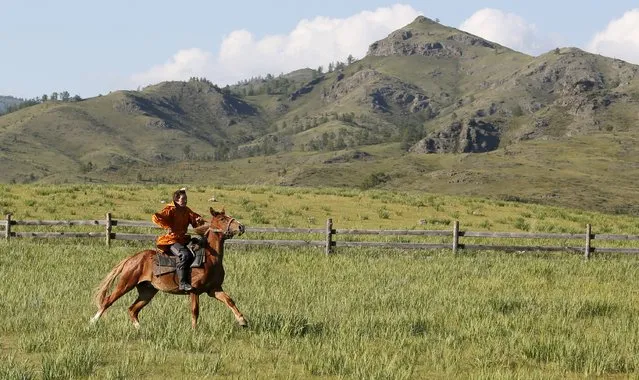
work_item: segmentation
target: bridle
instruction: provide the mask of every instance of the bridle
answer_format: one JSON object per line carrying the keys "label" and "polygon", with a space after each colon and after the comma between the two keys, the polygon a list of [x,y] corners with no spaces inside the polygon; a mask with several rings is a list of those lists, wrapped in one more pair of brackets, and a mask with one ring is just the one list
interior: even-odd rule
{"label": "bridle", "polygon": [[209,226],[205,234],[205,237],[209,232],[216,233],[223,233],[223,237],[226,238],[232,236],[230,229],[231,224],[235,221],[236,221],[236,219],[230,216],[227,224],[225,230],[216,229]]}

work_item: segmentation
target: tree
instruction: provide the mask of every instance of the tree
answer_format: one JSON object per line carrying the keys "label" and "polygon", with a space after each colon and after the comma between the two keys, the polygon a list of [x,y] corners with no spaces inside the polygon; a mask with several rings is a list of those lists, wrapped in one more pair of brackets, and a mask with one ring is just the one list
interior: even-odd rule
{"label": "tree", "polygon": [[87,173],[94,169],[95,166],[94,165],[90,160],[88,163],[81,163],[80,165],[80,169],[82,173]]}
{"label": "tree", "polygon": [[344,137],[346,133],[346,129],[342,128],[338,131],[338,135],[335,144],[335,149],[341,150],[347,147],[347,145],[345,142]]}
{"label": "tree", "polygon": [[402,150],[407,151],[409,150],[411,146],[418,142],[422,137],[422,127],[412,124],[410,124],[402,131],[402,135],[400,147]]}
{"label": "tree", "polygon": [[349,54],[347,58],[347,63],[348,65],[352,64],[355,60],[355,58],[351,55],[353,54]]}
{"label": "tree", "polygon": [[191,147],[188,145],[184,145],[183,148],[184,157],[187,159],[189,159],[191,156]]}
{"label": "tree", "polygon": [[68,91],[64,91],[59,95],[61,96],[61,100],[65,102],[68,102],[70,98],[70,95]]}
{"label": "tree", "polygon": [[57,92],[53,92],[50,97],[52,101],[57,101],[58,99],[58,94]]}
{"label": "tree", "polygon": [[321,137],[321,146],[324,150],[325,149],[328,147],[329,143],[329,134],[326,132],[324,132]]}
{"label": "tree", "polygon": [[389,181],[391,179],[390,175],[387,174],[383,172],[376,172],[371,174],[365,179],[361,185],[362,190],[363,189],[369,189],[385,183]]}
{"label": "tree", "polygon": [[321,75],[323,72],[323,66],[320,65],[317,69],[317,73]]}
{"label": "tree", "polygon": [[44,102],[48,101],[48,96],[47,94],[43,94],[41,100],[43,102]]}

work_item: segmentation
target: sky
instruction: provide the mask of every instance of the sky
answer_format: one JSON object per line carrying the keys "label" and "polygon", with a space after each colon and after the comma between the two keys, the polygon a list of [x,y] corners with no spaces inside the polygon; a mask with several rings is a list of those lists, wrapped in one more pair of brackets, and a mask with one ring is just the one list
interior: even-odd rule
{"label": "sky", "polygon": [[258,0],[180,0],[118,0],[100,1],[74,0],[0,0],[0,94],[29,99],[64,91],[87,98],[119,90],[135,90],[167,80],[187,80],[192,77],[204,77],[220,86],[231,85],[245,79],[270,74],[277,75],[303,68],[327,68],[330,62],[345,61],[350,54],[357,59],[364,57],[370,44],[413,21],[419,15],[438,20],[441,24],[471,33],[534,57],[557,47],[576,47],[586,51],[639,64],[639,1],[524,0],[460,0],[454,1],[408,0],[400,2],[377,0]]}

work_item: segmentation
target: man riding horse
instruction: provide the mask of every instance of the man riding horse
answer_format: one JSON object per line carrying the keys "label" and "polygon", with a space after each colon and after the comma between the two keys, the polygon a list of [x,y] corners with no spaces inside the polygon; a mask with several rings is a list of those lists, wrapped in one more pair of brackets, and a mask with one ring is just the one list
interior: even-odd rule
{"label": "man riding horse", "polygon": [[190,241],[190,235],[186,234],[189,224],[195,228],[205,223],[201,216],[187,207],[187,200],[186,189],[182,188],[174,192],[172,204],[168,204],[159,212],[152,215],[152,221],[160,227],[169,230],[166,234],[158,237],[155,245],[163,251],[175,255],[178,259],[176,265],[176,272],[179,284],[179,289],[187,292],[192,290],[189,279],[190,265],[194,258],[193,254],[186,244]]}
{"label": "man riding horse", "polygon": [[[194,213],[186,207],[185,190],[176,192],[174,205],[165,207],[162,211],[153,216],[161,226],[169,229],[169,233],[158,240],[161,247],[174,247],[176,252],[183,255],[182,277],[186,277],[185,273],[188,269],[187,263],[191,253],[185,253],[177,244],[183,247],[188,238],[186,233],[189,223],[193,225],[203,224],[193,231],[203,237],[202,246],[204,250],[204,258],[202,266],[194,269],[191,278],[191,289],[188,293],[191,301],[191,318],[192,328],[196,327],[199,314],[199,296],[204,293],[224,303],[233,313],[240,326],[247,326],[247,321],[228,294],[222,288],[225,275],[223,264],[224,242],[228,239],[242,235],[245,231],[244,225],[226,213],[209,208],[211,220],[203,223],[199,221],[199,215]],[[95,323],[114,302],[133,289],[137,288],[138,296],[128,309],[129,315],[135,327],[140,328],[138,314],[154,297],[159,290],[171,294],[185,294],[184,290],[178,290],[178,285],[172,276],[157,275],[154,271],[156,265],[155,260],[158,254],[157,250],[146,249],[123,259],[104,277],[93,296],[99,309],[90,322]]]}

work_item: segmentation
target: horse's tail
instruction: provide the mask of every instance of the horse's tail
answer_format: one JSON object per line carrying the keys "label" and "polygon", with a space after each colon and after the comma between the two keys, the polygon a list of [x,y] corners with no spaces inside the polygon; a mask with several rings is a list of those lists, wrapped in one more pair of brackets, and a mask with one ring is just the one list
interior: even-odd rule
{"label": "horse's tail", "polygon": [[108,295],[109,290],[111,286],[115,281],[117,277],[122,271],[125,265],[133,256],[124,259],[120,261],[102,281],[96,289],[94,295],[94,301],[98,307],[98,308],[102,307],[103,301]]}

